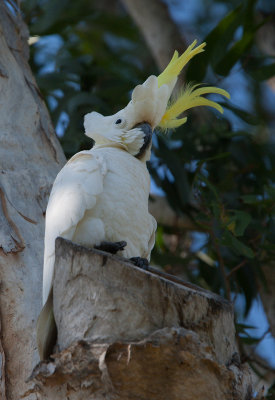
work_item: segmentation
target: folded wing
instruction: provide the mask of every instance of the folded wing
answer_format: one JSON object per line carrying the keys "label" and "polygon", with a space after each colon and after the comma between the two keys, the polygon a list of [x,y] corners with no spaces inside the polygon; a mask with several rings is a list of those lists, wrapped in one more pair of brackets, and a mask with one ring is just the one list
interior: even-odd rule
{"label": "folded wing", "polygon": [[55,239],[59,236],[71,240],[79,223],[82,219],[87,211],[92,209],[96,204],[98,196],[103,190],[103,180],[105,173],[104,166],[101,160],[97,158],[88,151],[84,151],[79,153],[72,157],[57,176],[52,189],[46,213],[45,244],[43,278],[43,305],[47,300],[52,284],[55,255]]}

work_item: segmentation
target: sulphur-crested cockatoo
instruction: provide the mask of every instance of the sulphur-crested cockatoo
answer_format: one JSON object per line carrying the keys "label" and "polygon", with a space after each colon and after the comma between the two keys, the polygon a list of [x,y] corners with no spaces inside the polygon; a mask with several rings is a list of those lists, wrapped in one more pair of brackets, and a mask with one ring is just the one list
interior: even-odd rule
{"label": "sulphur-crested cockatoo", "polygon": [[148,201],[150,186],[150,180],[146,164],[150,157],[152,133],[156,126],[165,129],[176,128],[186,122],[186,117],[178,118],[183,112],[192,107],[206,105],[211,106],[222,112],[222,106],[201,96],[208,93],[216,93],[229,97],[226,91],[213,87],[187,86],[178,97],[168,103],[180,72],[187,62],[195,55],[203,51],[205,43],[195,48],[196,40],[180,57],[176,51],[167,67],[158,77],[150,76],[142,85],[138,85],[132,92],[131,100],[125,108],[111,116],[104,116],[96,112],[87,113],[84,121],[85,133],[96,142],[91,150],[79,152],[70,159],[57,176],[52,189],[46,213],[45,245],[43,279],[43,309],[38,320],[37,330],[38,346],[41,358],[47,357],[50,353],[54,338],[53,330],[54,322],[52,311],[52,286],[55,256],[55,239],[60,236],[87,247],[112,248],[123,256],[138,262],[139,258],[150,260],[150,254],[153,247],[157,221],[148,213]]}

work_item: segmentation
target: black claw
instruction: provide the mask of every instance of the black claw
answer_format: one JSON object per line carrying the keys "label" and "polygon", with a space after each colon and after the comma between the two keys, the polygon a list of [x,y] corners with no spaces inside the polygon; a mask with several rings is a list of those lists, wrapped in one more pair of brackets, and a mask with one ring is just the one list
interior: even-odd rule
{"label": "black claw", "polygon": [[112,254],[116,254],[119,251],[124,250],[125,246],[126,248],[127,243],[126,241],[112,242],[103,241],[100,245],[96,246],[93,247],[96,249],[101,250]]}
{"label": "black claw", "polygon": [[149,261],[145,258],[139,257],[134,257],[130,258],[130,261],[136,266],[145,270],[148,270],[149,265]]}

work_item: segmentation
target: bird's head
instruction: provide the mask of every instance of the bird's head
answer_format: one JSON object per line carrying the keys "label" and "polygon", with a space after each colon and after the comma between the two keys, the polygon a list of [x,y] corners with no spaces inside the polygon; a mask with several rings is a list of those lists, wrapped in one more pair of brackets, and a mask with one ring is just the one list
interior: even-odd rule
{"label": "bird's head", "polygon": [[138,158],[147,160],[150,156],[151,141],[154,128],[158,125],[165,111],[170,94],[167,85],[158,86],[157,76],[150,76],[142,85],[138,85],[132,92],[131,100],[126,107],[115,114],[110,116],[104,116],[96,112],[92,112],[86,115],[84,121],[85,133],[94,140],[97,146],[119,147],[127,151],[134,156]]}
{"label": "bird's head", "polygon": [[150,148],[153,130],[150,124],[145,121],[134,123],[124,109],[113,115],[109,116],[104,116],[96,112],[91,112],[85,116],[84,124],[86,135],[92,138],[95,142],[96,147],[117,147],[127,151],[132,155],[138,158],[142,158],[146,150]]}
{"label": "bird's head", "polygon": [[204,50],[205,42],[195,48],[196,42],[195,40],[179,58],[178,52],[175,52],[170,62],[163,72],[157,77],[152,75],[141,85],[136,86],[132,93],[131,100],[125,108],[113,115],[109,116],[104,116],[96,112],[92,112],[86,115],[84,120],[85,134],[93,139],[97,146],[119,147],[127,151],[134,156],[145,161],[149,159],[150,153],[152,135],[155,128],[158,127],[165,130],[170,129],[175,129],[186,122],[187,117],[182,118],[178,118],[183,112],[193,107],[206,105],[217,109],[218,111],[223,112],[222,108],[219,104],[201,96],[205,94],[217,93],[229,98],[230,96],[225,90],[214,87],[209,87],[196,85],[192,86],[188,85],[183,89],[178,97],[169,102],[170,97],[177,81],[177,78],[183,68],[192,57]]}

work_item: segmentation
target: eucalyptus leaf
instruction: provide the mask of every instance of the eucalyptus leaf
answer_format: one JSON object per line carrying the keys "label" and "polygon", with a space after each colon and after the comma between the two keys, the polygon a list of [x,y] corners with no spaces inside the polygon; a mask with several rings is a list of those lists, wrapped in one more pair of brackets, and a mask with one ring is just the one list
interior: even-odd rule
{"label": "eucalyptus leaf", "polygon": [[223,245],[227,246],[232,249],[232,250],[238,254],[246,257],[250,259],[254,258],[254,253],[252,249],[234,236],[233,234],[228,231],[225,231],[222,240]]}
{"label": "eucalyptus leaf", "polygon": [[228,75],[233,66],[240,60],[243,55],[252,45],[254,38],[254,32],[248,31],[243,33],[243,37],[234,44],[227,53],[219,62],[215,64],[214,69],[216,73],[224,76]]}
{"label": "eucalyptus leaf", "polygon": [[235,224],[234,233],[237,237],[239,236],[243,236],[244,233],[246,229],[250,223],[252,219],[252,216],[248,213],[244,211],[236,210],[234,212],[234,216]]}
{"label": "eucalyptus leaf", "polygon": [[[206,11],[206,3],[210,13],[198,17],[198,24],[192,20],[190,27],[195,36],[208,42],[205,51],[191,60],[185,77],[186,81],[205,82],[210,85],[228,88],[234,101],[218,101],[223,107],[232,112],[217,116],[200,106],[194,113],[190,112],[186,123],[177,131],[154,135],[153,153],[149,167],[153,182],[164,192],[171,207],[176,214],[188,220],[193,227],[204,234],[203,250],[214,260],[223,260],[226,270],[231,271],[245,260],[244,264],[230,276],[230,288],[235,293],[244,295],[247,313],[258,292],[256,283],[259,279],[264,283],[263,265],[269,264],[274,258],[275,229],[274,214],[275,150],[270,134],[274,123],[272,113],[265,102],[265,87],[260,83],[274,75],[274,58],[262,55],[255,37],[260,24],[255,25],[256,0],[233,1],[225,0],[220,2],[202,2],[201,13]],[[75,2],[63,0],[25,0],[21,3],[31,34],[40,36],[40,42],[30,47],[30,61],[42,95],[46,99],[53,122],[62,134],[61,143],[67,157],[92,146],[92,141],[83,134],[83,118],[85,114],[94,110],[105,115],[110,115],[125,107],[135,86],[143,82],[152,74],[159,75],[156,63],[137,27],[123,8],[111,6],[112,12],[106,5],[90,0],[79,0]],[[193,281],[224,296],[224,278],[221,268],[208,266],[193,256],[192,247],[198,244],[189,225],[185,229],[162,226],[157,232],[157,243],[152,256],[153,262],[184,273]],[[60,122],[65,114],[70,122],[63,126]],[[171,236],[176,244],[173,248],[166,244]],[[248,99],[250,112],[245,111]],[[217,7],[223,15],[216,16]],[[238,76],[243,84],[238,86]]]}
{"label": "eucalyptus leaf", "polygon": [[226,54],[228,45],[229,45],[233,38],[236,30],[242,23],[242,5],[238,5],[235,9],[227,14],[209,34],[205,37],[203,41],[207,43],[206,51],[195,58],[189,64],[187,72],[186,77],[188,81],[202,81],[206,73],[209,62],[214,65]]}
{"label": "eucalyptus leaf", "polygon": [[[219,104],[233,112],[233,113],[247,123],[253,125],[258,125],[260,122],[259,118],[254,114],[248,112],[237,107],[232,105],[233,104],[223,102],[219,102]],[[247,133],[245,132],[244,132],[245,134]],[[236,131],[235,134],[236,136]]]}
{"label": "eucalyptus leaf", "polygon": [[273,64],[264,65],[259,68],[255,69],[252,69],[248,70],[249,74],[255,79],[259,81],[263,81],[271,78],[275,76],[275,63],[271,63]]}

